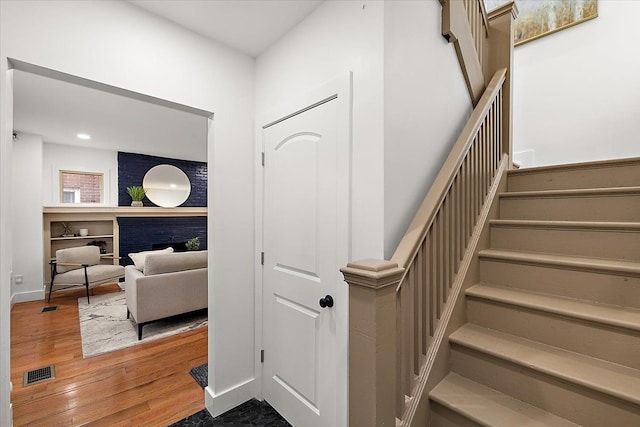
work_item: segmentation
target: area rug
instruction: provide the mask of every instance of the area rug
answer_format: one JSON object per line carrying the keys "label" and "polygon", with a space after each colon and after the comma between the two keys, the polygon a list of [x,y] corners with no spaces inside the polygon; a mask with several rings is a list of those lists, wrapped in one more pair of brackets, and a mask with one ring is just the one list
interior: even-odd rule
{"label": "area rug", "polygon": [[191,368],[190,374],[194,379],[203,389],[207,387],[208,383],[208,363],[207,363]]}
{"label": "area rug", "polygon": [[78,301],[83,357],[87,358],[113,351],[137,345],[201,327],[207,325],[207,310],[157,321],[144,326],[142,340],[137,340],[137,327],[132,320],[126,318],[127,313],[125,292],[116,292],[91,297],[91,303],[87,304],[86,297],[79,298]]}

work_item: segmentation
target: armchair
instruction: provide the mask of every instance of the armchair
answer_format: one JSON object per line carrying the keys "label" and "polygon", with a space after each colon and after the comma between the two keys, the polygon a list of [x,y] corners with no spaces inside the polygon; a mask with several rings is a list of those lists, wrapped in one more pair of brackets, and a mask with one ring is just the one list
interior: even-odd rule
{"label": "armchair", "polygon": [[119,279],[124,277],[124,267],[119,265],[112,265],[100,264],[101,255],[98,246],[84,246],[72,248],[56,250],[56,258],[50,262],[51,268],[51,280],[49,291],[48,301],[50,301],[54,286],[63,286],[59,290],[65,289],[76,286],[85,286],[87,295],[87,301],[89,304],[89,288],[108,283],[117,283]]}

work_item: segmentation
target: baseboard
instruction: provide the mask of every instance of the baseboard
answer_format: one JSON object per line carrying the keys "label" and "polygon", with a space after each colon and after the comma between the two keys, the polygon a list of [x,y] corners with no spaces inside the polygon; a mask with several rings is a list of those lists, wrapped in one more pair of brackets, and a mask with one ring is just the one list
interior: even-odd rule
{"label": "baseboard", "polygon": [[35,290],[37,291],[20,292],[12,294],[12,302],[11,300],[12,305],[16,303],[26,302],[33,301],[44,300],[45,296],[44,290]]}
{"label": "baseboard", "polygon": [[251,379],[247,381],[215,395],[213,389],[209,386],[205,388],[205,407],[211,415],[215,417],[228,411],[255,397],[254,390],[254,385],[255,379]]}

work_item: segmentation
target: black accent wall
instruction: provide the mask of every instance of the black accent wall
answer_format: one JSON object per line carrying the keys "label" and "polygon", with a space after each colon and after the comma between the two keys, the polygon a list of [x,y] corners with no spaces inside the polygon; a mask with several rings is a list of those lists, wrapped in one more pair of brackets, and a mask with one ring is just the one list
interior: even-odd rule
{"label": "black accent wall", "polygon": [[[168,244],[185,242],[195,237],[199,237],[201,250],[207,249],[207,217],[197,217],[118,217],[120,244],[121,265],[128,265],[132,264],[129,253],[152,250],[152,244]],[[207,207],[207,186],[208,174],[207,163],[145,155],[134,153],[118,152],[118,206],[130,206],[131,200],[125,189],[130,186],[141,186],[146,172],[152,167],[163,164],[173,165],[185,172],[191,182],[191,192],[189,197],[180,207]],[[151,207],[157,206],[145,197],[143,204]]]}
{"label": "black accent wall", "polygon": [[[167,164],[175,166],[181,169],[186,174],[190,181],[191,185],[191,192],[189,198],[180,206],[185,207],[207,207],[207,190],[208,170],[206,162],[199,162],[186,160],[165,158],[134,153],[118,152],[118,206],[131,206],[131,199],[126,190],[127,187],[134,186],[142,186],[144,176],[148,170],[155,166],[163,164]],[[146,206],[157,206],[145,197],[142,203]]]}
{"label": "black accent wall", "polygon": [[133,264],[127,254],[138,252],[152,250],[152,244],[167,244],[185,242],[194,237],[199,237],[201,250],[207,249],[207,217],[118,217],[120,241],[120,247],[121,265],[128,265]]}

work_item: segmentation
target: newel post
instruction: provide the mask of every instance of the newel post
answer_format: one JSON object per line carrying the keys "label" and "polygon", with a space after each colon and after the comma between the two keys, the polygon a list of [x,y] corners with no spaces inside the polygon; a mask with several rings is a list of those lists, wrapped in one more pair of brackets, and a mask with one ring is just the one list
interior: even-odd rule
{"label": "newel post", "polygon": [[502,122],[503,152],[509,154],[511,160],[513,160],[512,144],[512,121],[513,98],[512,94],[513,86],[512,74],[513,66],[513,55],[514,43],[515,21],[518,15],[518,9],[514,2],[510,2],[489,12],[487,17],[489,25],[489,63],[490,73],[487,74],[487,78],[491,78],[497,69],[503,68],[507,69],[502,96],[503,101],[502,110]]}
{"label": "newel post", "polygon": [[378,426],[395,427],[396,421],[396,288],[404,272],[395,262],[380,260],[368,259],[350,263],[340,270],[349,286],[349,427],[373,427]]}

